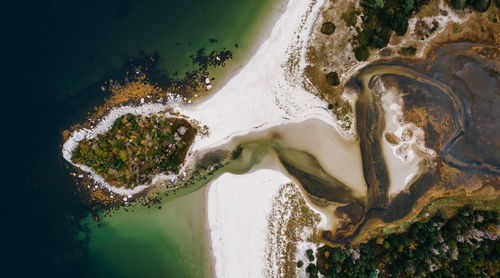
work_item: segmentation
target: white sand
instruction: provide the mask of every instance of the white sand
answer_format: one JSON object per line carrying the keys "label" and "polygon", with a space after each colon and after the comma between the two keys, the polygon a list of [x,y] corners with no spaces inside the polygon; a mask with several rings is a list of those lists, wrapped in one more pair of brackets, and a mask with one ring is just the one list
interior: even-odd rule
{"label": "white sand", "polygon": [[[210,135],[197,137],[191,148],[193,154],[208,148],[223,145],[236,135],[243,135],[256,130],[261,130],[288,122],[297,122],[315,118],[338,130],[342,130],[331,113],[326,109],[328,104],[304,89],[302,85],[304,81],[301,77],[305,64],[304,55],[312,24],[324,1],[289,0],[286,10],[276,23],[268,39],[264,41],[257,51],[244,67],[218,91],[208,99],[194,105],[182,105],[177,102],[170,103],[172,108],[208,127]],[[273,197],[281,185],[292,180],[277,170],[259,170],[252,173],[241,175],[225,174],[216,179],[210,186],[207,194],[208,222],[215,261],[215,272],[218,277],[259,277],[263,276],[267,223]],[[72,148],[86,135],[104,132],[118,115],[122,115],[132,108],[116,109],[97,128],[72,135],[72,139],[65,143],[64,157],[69,160]],[[149,109],[137,108],[144,114],[160,111],[161,107],[143,105]]]}
{"label": "white sand", "polygon": [[[308,92],[301,85],[302,80],[294,80],[292,74],[288,71],[287,62],[291,54],[290,49],[296,46],[290,44],[298,35],[306,42],[310,29],[298,27],[306,26],[302,21],[303,14],[307,12],[311,1],[290,0],[284,13],[277,22],[268,39],[264,41],[247,65],[222,88],[208,99],[198,104],[187,106],[178,106],[177,108],[181,113],[199,121],[209,127],[210,136],[197,140],[194,144],[193,150],[198,150],[205,147],[220,145],[228,142],[231,137],[248,133],[258,127],[262,129],[281,124],[286,121],[301,120],[309,118],[319,118],[333,126],[337,127],[332,115],[326,109],[327,103]],[[314,6],[313,12],[317,12],[321,4],[319,0]],[[312,22],[311,18],[315,14],[311,12],[305,23]]]}
{"label": "white sand", "polygon": [[[227,143],[232,137],[282,124],[291,121],[301,121],[311,118],[317,118],[338,129],[332,115],[325,109],[326,103],[308,92],[301,86],[301,80],[296,79],[297,73],[288,71],[287,62],[290,58],[300,61],[300,71],[305,66],[303,56],[311,25],[323,3],[317,0],[312,7],[310,1],[290,0],[286,10],[274,27],[269,38],[264,42],[245,67],[219,91],[209,99],[195,106],[177,107],[181,112],[209,127],[210,136],[196,141],[193,148],[195,150]],[[211,232],[212,249],[215,259],[215,272],[217,277],[262,277],[266,264],[265,258],[267,217],[271,210],[273,198],[281,184],[292,181],[283,174],[275,170],[259,170],[255,172],[243,175],[224,174],[211,184],[207,195],[208,221]],[[293,53],[300,56],[289,57]],[[297,35],[303,44],[297,41]]]}
{"label": "white sand", "polygon": [[[308,119],[320,119],[327,125],[335,128],[339,134],[344,132],[331,113],[326,109],[327,103],[304,89],[303,84],[302,72],[306,65],[305,53],[312,25],[325,1],[301,0],[289,0],[286,9],[274,26],[268,39],[264,41],[257,51],[247,64],[218,91],[206,100],[192,105],[184,105],[172,100],[170,104],[175,110],[209,127],[210,136],[198,136],[191,148],[192,153],[225,144],[234,137],[286,123],[304,121]],[[267,221],[273,199],[281,185],[292,180],[278,170],[263,169],[242,175],[224,174],[209,184],[207,205],[208,223],[215,262],[216,277],[260,277],[264,276]],[[332,152],[320,152],[324,149],[346,148],[348,144],[339,139],[336,134],[324,141],[316,138],[317,150],[310,150],[317,155],[319,161],[332,174],[355,172],[362,175],[361,166],[358,162],[359,148],[352,149],[352,161],[346,160],[344,165],[336,169],[331,167],[332,163],[339,165],[339,161],[333,161]],[[384,143],[383,148],[388,160],[389,171],[398,175],[391,175],[391,184],[400,186],[391,186],[390,193],[398,192],[404,189],[411,178],[412,173],[416,173],[419,160],[412,156],[405,160],[397,157],[393,148]],[[79,140],[105,131],[117,117],[131,110],[146,114],[162,110],[166,106],[158,105],[144,105],[138,108],[117,108],[93,130],[85,130],[77,132],[65,143],[63,153],[65,158],[69,161],[71,151]],[[365,193],[363,176],[337,177],[353,186],[359,195]],[[396,134],[400,128],[394,121],[394,115],[399,114],[400,108],[385,107],[388,128],[395,129]],[[290,144],[306,149],[304,137],[299,137],[294,140],[288,140]],[[299,249],[303,251],[307,244],[303,244]],[[128,195],[135,192],[120,192]],[[356,165],[353,169],[350,165]]]}
{"label": "white sand", "polygon": [[[247,65],[225,85],[211,97],[195,105],[183,105],[174,99],[169,106],[208,127],[210,136],[198,136],[191,148],[192,152],[225,144],[234,136],[246,134],[257,129],[261,130],[287,122],[293,121],[297,122],[312,118],[320,119],[329,125],[340,129],[331,113],[326,110],[326,103],[303,88],[301,75],[305,65],[304,56],[311,26],[324,1],[289,0],[285,11],[274,26],[268,39],[264,41]],[[266,241],[267,219],[270,212],[273,197],[281,184],[292,181],[281,172],[274,170],[259,170],[253,173],[240,176],[225,174],[215,180],[209,188],[207,204],[209,225],[211,232],[212,248],[216,259],[215,272],[218,277],[261,277],[263,273]],[[146,104],[139,107],[131,107],[117,108],[90,130],[81,130],[73,133],[68,141],[64,144],[63,155],[66,160],[70,161],[72,151],[79,141],[85,138],[92,138],[107,131],[117,117],[130,112],[145,114],[155,113],[165,108],[161,105]],[[82,165],[75,165],[90,172],[94,179],[117,194],[129,196],[143,188],[128,190],[109,187],[100,177]],[[292,60],[297,62],[289,64]]]}
{"label": "white sand", "polygon": [[273,197],[282,185],[292,181],[283,174],[275,170],[263,169],[248,174],[238,175],[226,173],[209,185],[207,209],[213,253],[216,259],[215,270],[217,277],[262,277],[265,264],[265,257],[267,222],[272,205]]}
{"label": "white sand", "polygon": [[[379,81],[378,90],[381,94],[381,101],[385,119],[386,125],[384,133],[389,131],[399,138],[400,143],[396,145],[391,145],[383,135],[382,142],[382,148],[389,173],[390,186],[389,191],[389,196],[396,194],[406,189],[409,184],[422,172],[422,167],[421,162],[425,157],[434,156],[435,152],[425,147],[424,130],[411,123],[404,122],[402,109],[403,105],[403,100],[398,92],[392,89],[386,88]],[[411,131],[412,136],[408,136],[408,131]]]}
{"label": "white sand", "polygon": [[[190,149],[193,154],[200,150],[225,144],[234,136],[246,134],[257,129],[264,129],[291,121],[301,121],[313,118],[320,119],[340,131],[343,130],[333,116],[326,108],[328,104],[304,89],[302,85],[302,71],[305,66],[304,55],[312,24],[322,5],[322,1],[310,1],[290,0],[284,13],[279,19],[272,30],[269,38],[265,40],[251,59],[228,83],[208,99],[194,105],[182,105],[178,99],[172,99],[170,107],[208,127],[210,136],[198,136]],[[71,152],[80,140],[88,136],[92,138],[96,135],[106,131],[117,117],[129,112],[145,114],[155,113],[165,108],[158,104],[148,104],[138,107],[125,107],[113,109],[93,130],[81,130],[72,134],[69,140],[64,144],[63,153],[64,158],[70,162]],[[90,172],[95,181],[121,195],[132,195],[140,190],[129,190],[113,188],[103,182],[101,178],[86,167],[81,165],[75,165],[86,171]],[[298,60],[294,65],[286,64],[291,60]]]}

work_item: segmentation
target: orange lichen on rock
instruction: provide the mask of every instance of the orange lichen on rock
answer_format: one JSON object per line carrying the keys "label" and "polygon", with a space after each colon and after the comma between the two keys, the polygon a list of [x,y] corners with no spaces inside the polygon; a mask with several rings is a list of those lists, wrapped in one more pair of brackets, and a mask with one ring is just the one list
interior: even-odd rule
{"label": "orange lichen on rock", "polygon": [[146,75],[141,73],[131,78],[125,78],[122,82],[111,79],[104,84],[106,85],[101,87],[105,92],[107,88],[111,94],[105,101],[105,102],[102,106],[94,107],[95,113],[90,117],[95,120],[105,115],[110,108],[129,102],[134,102],[138,103],[147,98],[158,98],[163,94],[168,92],[164,89],[160,88],[158,85],[151,82],[147,79]]}
{"label": "orange lichen on rock", "polygon": [[109,88],[112,93],[111,97],[108,99],[107,103],[112,106],[128,101],[140,101],[141,98],[147,98],[148,96],[160,93],[163,90],[158,86],[148,81],[145,74],[140,74],[133,80],[125,79],[124,82],[120,82],[112,80],[109,81]]}
{"label": "orange lichen on rock", "polygon": [[66,140],[69,138],[70,132],[69,130],[64,130],[62,134],[63,135],[63,139]]}

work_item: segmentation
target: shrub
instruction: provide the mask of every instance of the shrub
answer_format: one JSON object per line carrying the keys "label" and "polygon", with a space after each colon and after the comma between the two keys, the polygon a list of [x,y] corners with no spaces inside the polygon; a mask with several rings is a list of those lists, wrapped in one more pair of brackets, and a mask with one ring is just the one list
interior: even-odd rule
{"label": "shrub", "polygon": [[320,31],[324,34],[329,35],[335,32],[336,26],[331,22],[326,22],[322,24]]}
{"label": "shrub", "polygon": [[460,10],[465,8],[466,4],[466,0],[451,0],[451,5],[454,9],[458,9]]}
{"label": "shrub", "polygon": [[380,55],[385,57],[393,55],[392,54],[392,50],[390,48],[387,48],[383,49],[380,53]]}
{"label": "shrub", "polygon": [[405,56],[412,56],[416,54],[416,50],[418,50],[413,46],[407,46],[409,47],[404,47],[400,49],[398,53]]}
{"label": "shrub", "polygon": [[474,0],[473,3],[473,5],[474,9],[480,12],[486,12],[488,9],[490,5],[491,1],[489,0]]}
{"label": "shrub", "polygon": [[328,83],[330,85],[335,86],[339,85],[340,81],[337,72],[331,72],[326,75],[327,84]]}
{"label": "shrub", "polygon": [[314,256],[313,251],[312,249],[308,249],[307,251],[306,249],[306,254],[308,258],[308,259],[310,262],[314,261]]}
{"label": "shrub", "polygon": [[362,45],[363,46],[359,46],[354,49],[356,59],[359,61],[366,61],[368,58],[370,54],[368,49],[366,46]]}
{"label": "shrub", "polygon": [[[424,5],[430,0],[363,0],[359,2],[363,12],[362,21],[362,30],[358,30],[356,38],[358,47],[354,49],[356,57],[358,61],[364,61],[368,59],[369,55],[369,48],[384,48],[389,42],[393,32],[402,37],[407,32],[408,26],[408,19]],[[491,1],[489,0],[476,0],[479,1]],[[452,1],[463,1],[461,0],[449,0]]]}
{"label": "shrub", "polygon": [[[491,4],[491,0],[450,0],[450,4],[454,9],[461,10],[468,6],[472,6],[476,11],[481,12],[486,12]],[[500,3],[496,3],[498,7],[498,5]],[[499,0],[495,1],[500,2]]]}
{"label": "shrub", "polygon": [[360,13],[360,12],[356,10],[354,5],[352,3],[351,6],[349,6],[345,13],[343,13],[341,17],[344,21],[348,27],[350,27],[355,26],[357,21],[357,17]]}
{"label": "shrub", "polygon": [[318,269],[315,264],[309,264],[306,269],[306,273],[309,273],[310,274],[310,278],[314,278],[318,277]]}

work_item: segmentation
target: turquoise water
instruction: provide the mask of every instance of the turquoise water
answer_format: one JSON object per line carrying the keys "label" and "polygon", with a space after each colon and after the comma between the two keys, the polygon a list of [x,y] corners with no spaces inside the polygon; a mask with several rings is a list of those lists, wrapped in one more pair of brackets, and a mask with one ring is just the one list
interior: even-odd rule
{"label": "turquoise water", "polygon": [[207,248],[202,235],[203,207],[197,193],[162,204],[162,209],[152,208],[142,213],[139,208],[134,212],[125,213],[119,212],[99,222],[100,226],[88,220],[91,211],[75,193],[75,182],[69,174],[71,170],[61,155],[62,131],[72,125],[81,122],[94,105],[103,99],[99,82],[116,74],[125,64],[125,58],[159,53],[159,68],[172,77],[177,71],[179,76],[191,67],[190,55],[202,47],[208,50],[226,48],[233,51],[234,60],[216,74],[217,78],[231,75],[248,57],[276,9],[279,0],[227,1],[223,0],[201,1],[146,0],[142,1],[113,0],[101,1],[94,0],[80,1],[29,0],[5,2],[2,8],[1,22],[5,39],[1,45],[3,55],[2,80],[2,127],[12,138],[2,136],[3,156],[6,165],[1,168],[4,185],[6,200],[6,227],[2,229],[7,239],[6,277],[119,277],[127,274],[137,277],[202,277],[208,275]]}
{"label": "turquoise water", "polygon": [[127,213],[122,209],[99,221],[90,223],[91,234],[89,245],[89,277],[152,277],[207,277],[210,273],[209,247],[206,243],[207,233],[204,229],[204,205],[203,190],[161,203],[161,209],[156,205],[149,208],[142,206],[129,207]]}
{"label": "turquoise water", "polygon": [[[243,174],[255,167],[263,167],[262,162],[265,157],[274,152],[287,157],[298,168],[313,165],[307,153],[286,146],[286,140],[271,139],[272,137],[285,138],[293,137],[297,129],[311,129],[317,121],[309,121],[301,124],[294,124],[296,129],[283,129],[278,137],[272,129],[248,140],[245,136],[236,139],[231,145],[240,145],[242,149],[241,155],[236,159],[229,162],[208,176],[198,179],[196,183],[180,190],[174,195],[167,197],[159,204],[153,205],[149,208],[139,205],[135,205],[127,208],[128,212],[123,208],[104,217],[105,213],[100,215],[101,219],[98,223],[86,218],[90,230],[89,253],[89,260],[90,277],[101,277],[109,275],[119,277],[185,277],[205,277],[210,276],[213,264],[208,243],[209,235],[206,224],[205,188],[201,188],[214,178],[226,172],[237,174]],[[317,174],[317,169],[310,172]],[[328,129],[323,129],[326,134]]]}
{"label": "turquoise water", "polygon": [[248,172],[253,167],[260,164],[263,158],[275,150],[292,155],[300,160],[296,153],[265,137],[247,142],[241,137],[243,149],[241,156],[237,160],[233,160],[221,168],[197,181],[194,185],[181,189],[175,194],[164,198],[160,204],[153,205],[149,208],[141,205],[135,205],[115,211],[111,211],[110,215],[100,214],[101,221],[96,222],[87,217],[83,222],[87,224],[90,230],[89,253],[89,277],[102,277],[110,275],[116,277],[211,277],[214,262],[211,256],[209,241],[209,233],[206,223],[205,185],[214,178],[226,172],[241,174]]}
{"label": "turquoise water", "polygon": [[[177,198],[163,201],[159,210],[156,206],[149,208],[138,206],[112,213],[112,217],[102,217],[98,223],[88,221],[90,230],[89,253],[89,277],[113,276],[118,277],[205,277],[210,276],[212,263],[207,242],[208,233],[204,229],[203,221],[205,217],[203,191],[199,191]],[[144,19],[139,23],[120,26],[119,31],[109,32],[103,38],[108,49],[96,54],[96,59],[110,64],[119,63],[118,56],[101,56],[122,44],[121,49],[127,53],[133,53],[135,49],[143,49],[147,54],[158,50],[162,59],[160,65],[165,71],[180,71],[188,69],[192,66],[186,58],[196,49],[203,47],[220,49],[225,46],[233,51],[235,60],[217,76],[228,75],[239,66],[250,53],[254,46],[254,42],[262,35],[262,29],[270,19],[274,6],[272,1],[247,1],[243,3],[228,1],[199,2],[197,3],[177,3],[173,6],[162,3],[152,10],[142,4],[132,4],[130,16]],[[179,20],[178,13],[182,10],[190,10]],[[93,72],[90,78],[98,78],[99,72]],[[126,36],[123,32],[130,32],[137,37]],[[78,82],[72,82],[71,86],[78,86]],[[210,37],[218,42],[209,42]]]}

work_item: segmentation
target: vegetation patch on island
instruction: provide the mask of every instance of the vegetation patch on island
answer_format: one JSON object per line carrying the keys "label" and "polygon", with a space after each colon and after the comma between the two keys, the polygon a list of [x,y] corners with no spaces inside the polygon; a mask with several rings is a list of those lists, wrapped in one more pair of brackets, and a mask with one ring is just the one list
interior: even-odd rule
{"label": "vegetation patch on island", "polygon": [[[123,204],[122,199],[127,206],[132,199],[147,202],[156,201],[159,196],[156,192],[157,188],[149,187],[147,191],[136,190],[125,198],[114,198],[116,194],[122,195],[111,188],[132,189],[141,184],[149,184],[156,175],[161,173],[170,174],[178,171],[197,132],[206,133],[208,129],[180,118],[164,117],[166,122],[173,125],[171,130],[166,130],[151,118],[137,115],[135,127],[139,126],[142,130],[138,131],[129,126],[131,134],[116,125],[112,131],[94,138],[81,141],[70,150],[69,157],[64,156],[70,162],[89,167],[110,186],[99,186],[92,175],[87,175],[87,169],[77,168],[71,174],[79,185],[76,189],[81,195],[82,199],[94,209],[103,206]],[[92,99],[93,111],[78,111],[79,115],[85,115],[85,121],[73,125],[62,132],[63,141],[74,140],[73,134],[83,129],[93,130],[102,119],[114,109],[123,106],[133,107],[152,103],[165,105],[165,111],[157,113],[155,117],[160,118],[160,114],[167,115],[172,103],[190,104],[210,92],[216,84],[215,75],[219,74],[233,57],[233,53],[226,49],[210,50],[201,48],[188,57],[192,63],[186,63],[186,72],[170,71],[161,66],[162,59],[158,53],[149,55],[141,51],[134,57],[124,57],[124,65],[119,69],[108,72],[101,80],[86,89],[89,96],[100,95]],[[175,133],[180,126],[184,126],[187,130],[185,134],[180,136],[179,142],[171,143],[171,138],[175,138]],[[161,179],[161,185],[168,183],[169,190],[174,191],[183,185]],[[182,176],[176,176],[175,181],[183,180]],[[165,139],[172,147],[165,146]],[[160,131],[166,136],[161,138]],[[142,146],[141,142],[149,142]],[[117,134],[125,137],[116,137]]]}
{"label": "vegetation patch on island", "polygon": [[80,141],[72,154],[72,162],[88,166],[112,186],[130,188],[146,183],[151,182],[154,176],[161,173],[178,173],[180,166],[183,162],[189,148],[192,143],[197,131],[188,121],[182,118],[171,117],[161,114],[154,114],[149,116],[129,114],[129,113],[116,119],[110,130],[91,139],[85,139]]}

